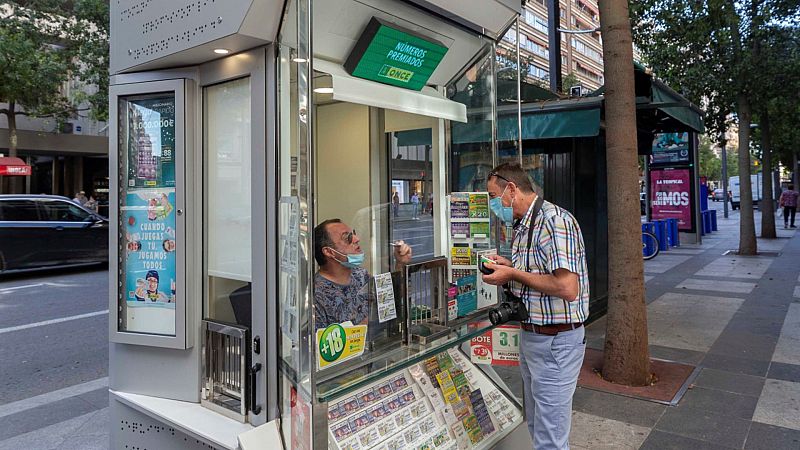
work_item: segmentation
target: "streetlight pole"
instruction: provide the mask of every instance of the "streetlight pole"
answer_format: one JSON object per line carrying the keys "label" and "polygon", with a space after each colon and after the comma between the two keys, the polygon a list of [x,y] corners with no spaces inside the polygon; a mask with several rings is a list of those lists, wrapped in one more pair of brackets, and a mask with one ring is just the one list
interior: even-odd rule
{"label": "streetlight pole", "polygon": [[721,151],[722,165],[722,177],[723,193],[724,199],[723,206],[724,218],[728,219],[728,187],[727,164],[727,158],[726,143],[723,138],[723,143]]}

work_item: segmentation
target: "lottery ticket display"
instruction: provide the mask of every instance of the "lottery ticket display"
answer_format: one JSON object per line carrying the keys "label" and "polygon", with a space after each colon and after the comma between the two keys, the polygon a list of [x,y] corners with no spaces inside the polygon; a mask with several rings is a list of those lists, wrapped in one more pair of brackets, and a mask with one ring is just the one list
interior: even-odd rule
{"label": "lottery ticket display", "polygon": [[356,393],[328,405],[329,442],[331,450],[404,450],[408,449],[431,450],[459,450],[488,448],[501,434],[497,432],[519,424],[522,420],[522,413],[512,401],[503,393],[457,349],[449,349],[388,377]]}

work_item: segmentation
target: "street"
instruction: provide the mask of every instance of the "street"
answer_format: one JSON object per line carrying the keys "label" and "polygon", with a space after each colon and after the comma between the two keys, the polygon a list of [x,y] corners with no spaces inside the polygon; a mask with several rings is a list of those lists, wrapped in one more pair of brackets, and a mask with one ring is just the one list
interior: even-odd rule
{"label": "street", "polygon": [[[105,419],[104,411],[108,404],[107,382],[108,366],[108,273],[104,266],[67,270],[55,270],[31,274],[8,276],[0,280],[0,357],[3,362],[0,367],[0,449],[39,448],[107,448],[107,438],[93,439],[104,444],[100,447],[92,446],[85,438],[100,431],[107,433],[105,420],[91,420],[96,416]],[[59,437],[54,429],[70,429],[71,438],[59,441],[52,440]]]}

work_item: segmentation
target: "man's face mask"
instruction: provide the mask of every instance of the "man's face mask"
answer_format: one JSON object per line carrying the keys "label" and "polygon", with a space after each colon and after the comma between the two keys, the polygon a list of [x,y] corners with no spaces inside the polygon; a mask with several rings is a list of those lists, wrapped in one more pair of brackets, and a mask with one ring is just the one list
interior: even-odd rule
{"label": "man's face mask", "polygon": [[513,197],[511,201],[511,206],[507,207],[503,205],[502,198],[508,188],[508,184],[507,184],[500,196],[490,199],[490,208],[493,213],[503,222],[509,224],[513,222]]}
{"label": "man's face mask", "polygon": [[342,253],[331,247],[328,247],[332,250],[338,254],[345,257],[347,259],[344,261],[336,260],[345,267],[350,269],[354,269],[359,267],[364,264],[365,253],[346,254]]}

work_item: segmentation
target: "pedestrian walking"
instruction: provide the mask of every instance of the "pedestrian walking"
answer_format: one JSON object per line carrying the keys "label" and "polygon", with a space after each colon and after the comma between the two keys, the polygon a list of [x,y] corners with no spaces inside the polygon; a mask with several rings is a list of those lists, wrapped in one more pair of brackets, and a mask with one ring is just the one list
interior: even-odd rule
{"label": "pedestrian walking", "polygon": [[392,199],[392,205],[394,218],[398,218],[399,210],[400,199],[397,191],[395,191],[393,196]]}
{"label": "pedestrian walking", "polygon": [[88,201],[87,197],[86,196],[85,191],[79,191],[72,200],[76,203],[82,206]]}
{"label": "pedestrian walking", "polygon": [[528,426],[535,450],[568,450],[573,397],[585,352],[585,332],[582,323],[588,318],[589,282],[584,242],[576,219],[567,211],[543,199],[540,189],[534,190],[532,182],[520,165],[506,163],[495,168],[488,176],[487,184],[492,212],[508,225],[514,224],[511,260],[498,256],[490,257],[495,263],[485,265],[493,272],[483,275],[483,281],[495,285],[509,285],[512,294],[528,308],[527,319],[521,321],[520,344],[520,369],[522,374]]}
{"label": "pedestrian walking", "polygon": [[411,198],[412,208],[412,219],[414,220],[418,220],[418,210],[420,203],[420,199],[416,192],[414,192]]}
{"label": "pedestrian walking", "polygon": [[93,195],[90,195],[88,199],[84,204],[83,206],[92,211],[97,214],[99,206],[97,201],[94,197]]}
{"label": "pedestrian walking", "polygon": [[784,208],[783,214],[784,218],[784,229],[792,228],[796,228],[795,223],[795,219],[797,208],[799,193],[794,190],[794,185],[788,185],[787,190],[783,191],[779,199],[779,206]]}

